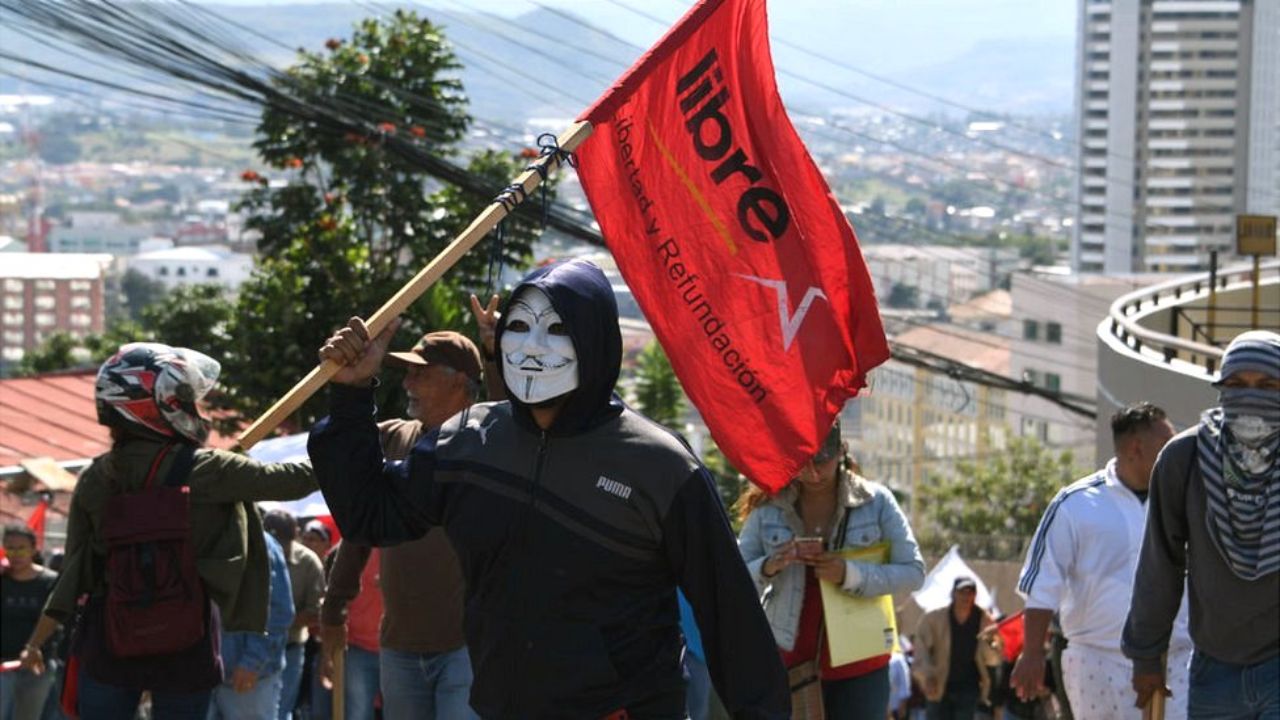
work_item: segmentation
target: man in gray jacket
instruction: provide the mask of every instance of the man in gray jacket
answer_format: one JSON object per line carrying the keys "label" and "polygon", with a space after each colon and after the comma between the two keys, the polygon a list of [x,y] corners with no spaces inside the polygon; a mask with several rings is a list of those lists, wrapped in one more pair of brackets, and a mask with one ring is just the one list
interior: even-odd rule
{"label": "man in gray jacket", "polygon": [[1122,639],[1123,651],[1134,663],[1133,683],[1139,707],[1145,706],[1155,692],[1167,693],[1163,660],[1186,578],[1190,603],[1190,630],[1194,647],[1188,703],[1188,718],[1280,718],[1280,334],[1255,330],[1240,335],[1229,345],[1222,362],[1219,406],[1204,413],[1201,423],[1172,439],[1160,455],[1152,474],[1147,524],[1135,582],[1135,588]]}

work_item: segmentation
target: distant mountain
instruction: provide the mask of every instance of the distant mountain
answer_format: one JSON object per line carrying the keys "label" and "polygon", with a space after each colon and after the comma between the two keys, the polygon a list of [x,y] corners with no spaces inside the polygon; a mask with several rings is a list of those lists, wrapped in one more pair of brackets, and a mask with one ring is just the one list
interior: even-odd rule
{"label": "distant mountain", "polygon": [[[946,33],[935,17],[933,23],[904,23],[912,3],[869,0],[856,12],[827,9],[835,17],[815,28],[813,14],[800,13],[801,0],[796,4],[775,2],[769,11],[776,40],[805,40],[805,47],[849,65],[888,75],[901,82],[970,105],[1010,112],[1067,112],[1072,104],[1073,41],[1068,28],[1062,35],[1035,40],[1017,36],[981,39],[995,31],[989,25]],[[578,114],[642,52],[634,46],[617,43],[564,16],[570,10],[539,10],[506,16],[415,6],[416,11],[443,25],[464,64],[463,79],[476,117],[515,125],[527,118],[565,118]],[[327,38],[348,36],[353,23],[370,13],[365,5],[332,4],[210,5],[201,6],[252,28],[269,41],[239,30],[230,34],[252,53],[281,68],[293,61],[292,47],[321,48]],[[816,77],[873,101],[918,110],[926,109],[926,102],[778,45],[774,53],[781,72],[780,83],[785,99],[809,112],[857,104],[806,84],[797,77]],[[85,62],[69,61],[42,39],[38,43],[15,32],[0,16],[0,46],[17,55],[87,73]],[[625,13],[608,16],[599,4],[573,7],[636,45],[647,44],[662,30],[654,24],[641,34],[634,27],[636,18]],[[89,86],[5,63],[0,68],[0,93],[41,92],[37,85],[18,83],[13,74],[84,88]],[[123,73],[100,74],[122,84],[139,82]],[[981,38],[964,51],[964,36]],[[966,17],[978,17],[980,3],[966,11]],[[911,47],[894,49],[895,43],[911,43]]]}
{"label": "distant mountain", "polygon": [[984,41],[946,62],[920,68],[904,75],[901,81],[967,105],[999,111],[1025,114],[1040,113],[1068,114],[1073,108],[1075,40],[1071,37],[1047,37],[1038,39],[1024,38]]}

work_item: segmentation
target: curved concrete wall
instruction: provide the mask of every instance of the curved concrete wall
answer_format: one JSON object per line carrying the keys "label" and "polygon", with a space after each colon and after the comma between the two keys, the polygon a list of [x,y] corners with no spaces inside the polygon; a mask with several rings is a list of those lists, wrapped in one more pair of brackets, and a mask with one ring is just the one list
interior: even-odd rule
{"label": "curved concrete wall", "polygon": [[1178,432],[1195,424],[1204,410],[1217,404],[1217,392],[1210,383],[1211,379],[1202,369],[1183,369],[1136,353],[1110,332],[1110,318],[1098,327],[1097,456],[1099,465],[1113,455],[1109,417],[1121,407],[1147,400],[1165,409]]}
{"label": "curved concrete wall", "polygon": [[[1210,384],[1217,376],[1207,373],[1203,367],[1180,360],[1166,362],[1153,351],[1135,351],[1112,333],[1110,315],[1098,325],[1097,456],[1099,464],[1113,455],[1109,423],[1111,414],[1123,406],[1147,400],[1165,409],[1176,429],[1180,431],[1197,423],[1202,412],[1217,404],[1217,392]],[[1224,344],[1250,322],[1252,287],[1237,282],[1217,294],[1217,339]],[[1161,333],[1170,333],[1173,308],[1178,307],[1197,322],[1204,322],[1207,298],[1190,295],[1183,301],[1148,311],[1136,321],[1143,327]],[[1260,290],[1260,308],[1280,309],[1280,284],[1264,277]],[[1186,339],[1204,342],[1204,336],[1192,337],[1189,324],[1184,321],[1179,322],[1176,335]],[[1261,313],[1260,326],[1265,327],[1277,317],[1274,313]]]}

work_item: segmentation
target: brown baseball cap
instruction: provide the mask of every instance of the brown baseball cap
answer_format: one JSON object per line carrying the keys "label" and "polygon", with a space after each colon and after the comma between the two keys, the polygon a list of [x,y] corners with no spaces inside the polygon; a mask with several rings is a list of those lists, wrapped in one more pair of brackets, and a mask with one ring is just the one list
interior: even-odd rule
{"label": "brown baseball cap", "polygon": [[419,366],[442,364],[464,373],[473,380],[480,381],[482,362],[476,345],[464,335],[451,331],[439,331],[425,334],[409,352],[389,352],[386,357],[389,364],[400,367]]}

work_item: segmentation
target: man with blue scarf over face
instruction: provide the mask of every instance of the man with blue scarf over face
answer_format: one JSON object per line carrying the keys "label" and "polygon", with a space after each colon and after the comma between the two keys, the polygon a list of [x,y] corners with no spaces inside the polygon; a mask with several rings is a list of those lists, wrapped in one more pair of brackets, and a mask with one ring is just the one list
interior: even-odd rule
{"label": "man with blue scarf over face", "polygon": [[1280,718],[1280,333],[1253,330],[1240,335],[1227,347],[1219,377],[1220,406],[1206,411],[1199,424],[1175,437],[1163,450],[1152,473],[1150,508],[1135,584],[1143,592],[1135,592],[1123,634],[1123,650],[1134,661],[1134,687],[1141,707],[1157,692],[1165,692],[1162,654],[1167,648],[1171,626],[1181,598],[1184,576],[1190,597],[1190,631],[1194,646],[1187,714],[1190,719]]}
{"label": "man with blue scarf over face", "polygon": [[321,489],[345,537],[367,544],[390,545],[421,537],[431,525],[443,527],[458,556],[466,584],[464,630],[474,670],[470,704],[484,718],[683,719],[685,702],[676,588],[682,589],[694,609],[715,687],[734,718],[789,718],[787,678],[731,528],[707,470],[675,435],[624,405],[615,392],[622,352],[616,301],[609,283],[598,267],[578,259],[539,268],[526,276],[510,295],[497,331],[498,362],[510,401],[473,405],[419,440],[405,462],[385,463],[374,419],[372,383],[395,325],[372,340],[359,317],[328,340],[319,355],[346,365],[333,379],[330,415],[313,429],[308,448]]}

